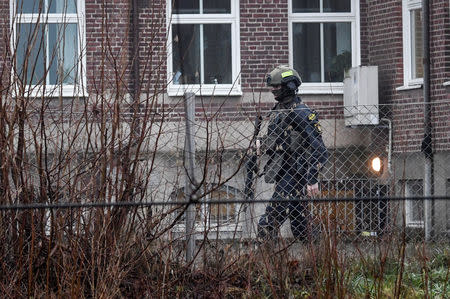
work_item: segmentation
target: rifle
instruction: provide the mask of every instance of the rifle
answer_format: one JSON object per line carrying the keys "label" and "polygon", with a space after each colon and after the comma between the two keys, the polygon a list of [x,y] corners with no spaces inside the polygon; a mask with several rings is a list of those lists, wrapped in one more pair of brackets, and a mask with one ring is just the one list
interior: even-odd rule
{"label": "rifle", "polygon": [[254,199],[254,175],[258,175],[258,170],[257,157],[258,159],[257,151],[257,147],[256,143],[261,127],[262,118],[261,115],[258,115],[255,120],[255,129],[253,134],[252,141],[255,145],[254,147],[251,146],[247,154],[247,160],[245,164],[246,173],[245,188],[244,190],[245,198],[248,202]]}

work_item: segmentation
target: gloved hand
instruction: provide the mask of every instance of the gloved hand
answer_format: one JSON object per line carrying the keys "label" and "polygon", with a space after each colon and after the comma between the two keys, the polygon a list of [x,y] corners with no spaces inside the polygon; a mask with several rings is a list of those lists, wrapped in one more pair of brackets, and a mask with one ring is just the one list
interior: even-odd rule
{"label": "gloved hand", "polygon": [[316,183],[312,185],[307,185],[307,195],[312,198],[319,196],[320,192],[318,183]]}

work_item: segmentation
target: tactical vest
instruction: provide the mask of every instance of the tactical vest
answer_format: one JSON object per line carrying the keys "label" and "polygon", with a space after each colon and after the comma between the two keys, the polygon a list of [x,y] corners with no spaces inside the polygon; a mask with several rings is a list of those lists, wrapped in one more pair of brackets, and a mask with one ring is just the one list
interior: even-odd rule
{"label": "tactical vest", "polygon": [[295,158],[303,154],[306,150],[304,143],[304,139],[301,132],[295,131],[290,123],[289,114],[295,109],[296,103],[290,109],[282,110],[274,110],[270,115],[267,135],[264,140],[264,148],[269,157],[269,160],[265,167],[265,183],[275,183],[285,160],[288,155]]}

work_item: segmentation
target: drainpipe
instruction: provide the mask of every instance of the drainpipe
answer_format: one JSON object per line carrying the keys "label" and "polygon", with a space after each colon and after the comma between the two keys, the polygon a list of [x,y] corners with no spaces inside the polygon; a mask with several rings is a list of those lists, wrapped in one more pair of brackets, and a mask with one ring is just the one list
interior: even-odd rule
{"label": "drainpipe", "polygon": [[138,4],[138,0],[132,0],[132,37],[133,71],[133,85],[134,101],[139,103],[138,99],[140,78],[139,71],[139,65],[138,61],[139,55],[138,56],[139,50],[139,25]]}
{"label": "drainpipe", "polygon": [[386,122],[388,125],[389,134],[388,137],[388,149],[387,147],[388,155],[387,159],[388,165],[388,177],[391,178],[392,158],[392,121],[389,119],[385,118],[381,118],[380,121],[382,122]]}
{"label": "drainpipe", "polygon": [[431,198],[434,192],[433,187],[433,158],[432,139],[431,116],[430,85],[430,61],[429,30],[429,0],[422,0],[422,15],[423,19],[422,21],[423,43],[423,69],[424,73],[423,78],[424,115],[424,138],[422,142],[422,151],[425,155],[424,172],[424,196],[425,200],[424,207],[424,218],[425,240],[430,241],[433,234],[433,211],[434,203]]}
{"label": "drainpipe", "polygon": [[132,0],[131,3],[131,45],[131,66],[131,75],[133,83],[132,94],[132,103],[130,111],[133,116],[133,119],[131,125],[131,134],[133,134],[133,138],[130,145],[133,146],[137,143],[137,139],[140,133],[140,121],[138,115],[140,99],[140,84],[139,61],[139,13],[138,0]]}

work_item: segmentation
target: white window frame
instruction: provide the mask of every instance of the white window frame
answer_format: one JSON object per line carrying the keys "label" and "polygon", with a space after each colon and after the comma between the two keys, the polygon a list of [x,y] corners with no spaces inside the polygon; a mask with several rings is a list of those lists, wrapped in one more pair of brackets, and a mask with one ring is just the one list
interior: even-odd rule
{"label": "white window frame", "polygon": [[[167,39],[167,91],[169,96],[182,96],[186,92],[192,92],[198,95],[209,95],[238,96],[242,95],[240,72],[240,40],[239,17],[239,0],[230,0],[231,10],[231,14],[202,14],[202,1],[200,1],[200,14],[177,14],[172,15],[172,0],[167,0],[166,10],[168,38]],[[232,84],[174,84],[172,79],[174,75],[173,71],[172,54],[172,24],[231,24],[231,30]],[[200,51],[202,58],[203,56],[203,51]],[[204,59],[200,59],[202,65]],[[203,70],[203,65],[200,66]]]}
{"label": "white window frame", "polygon": [[[293,67],[293,23],[331,23],[342,22],[351,23],[351,38],[352,60],[352,68],[361,64],[360,51],[360,10],[359,1],[351,0],[351,12],[345,13],[293,13],[292,0],[288,0],[288,23],[289,45],[289,65]],[[303,82],[299,90],[299,94],[343,94],[343,82],[334,82],[312,83]],[[324,72],[324,46],[321,40],[321,56],[322,64],[321,75],[323,78]],[[320,3],[320,11],[323,11],[322,0]],[[323,26],[321,26],[321,32],[323,32]]]}
{"label": "white window frame", "polygon": [[[405,203],[405,211],[406,213],[405,218],[406,226],[410,227],[414,227],[423,228],[424,226],[424,221],[413,219],[413,210],[415,205],[420,202],[424,203],[424,201],[422,200],[406,200]],[[422,196],[423,194],[423,181],[421,180],[407,180],[404,182],[404,186],[405,190],[404,191],[405,197],[410,197],[417,196],[411,192],[412,185],[416,185],[420,184],[422,188]]]}
{"label": "white window frame", "polygon": [[423,85],[423,78],[412,78],[413,70],[413,66],[412,59],[414,48],[413,50],[413,46],[411,22],[411,10],[422,9],[422,5],[421,0],[402,0],[402,4],[403,42],[403,56],[404,78],[404,85],[396,89],[399,90],[419,88]]}
{"label": "white window frame", "polygon": [[[55,85],[45,84],[45,95],[44,92],[44,84],[34,85],[27,85],[25,96],[34,97],[46,96],[47,97],[84,97],[88,96],[86,86],[86,59],[85,50],[86,46],[85,11],[85,0],[76,0],[77,9],[77,13],[43,13],[39,19],[40,24],[53,24],[58,23],[77,24],[78,32],[78,49],[79,60],[77,74],[78,72],[78,84],[62,84]],[[12,53],[15,53],[16,27],[18,23],[26,24],[35,23],[38,21],[39,14],[35,13],[16,13],[16,7],[18,0],[10,0],[10,24],[12,31],[10,42]],[[44,0],[47,7],[50,0]],[[17,90],[12,92],[16,94]],[[12,76],[15,76],[13,71]],[[13,82],[15,82],[13,77]]]}

